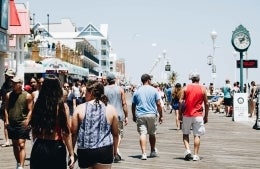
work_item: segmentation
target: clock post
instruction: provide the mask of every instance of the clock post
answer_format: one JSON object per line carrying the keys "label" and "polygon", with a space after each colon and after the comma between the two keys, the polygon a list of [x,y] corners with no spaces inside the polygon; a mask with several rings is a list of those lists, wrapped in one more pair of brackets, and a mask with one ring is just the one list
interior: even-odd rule
{"label": "clock post", "polygon": [[240,53],[240,90],[242,93],[243,89],[243,53],[248,50],[249,47],[251,43],[251,41],[250,37],[249,32],[243,25],[239,25],[233,32],[231,40],[231,42],[235,50]]}

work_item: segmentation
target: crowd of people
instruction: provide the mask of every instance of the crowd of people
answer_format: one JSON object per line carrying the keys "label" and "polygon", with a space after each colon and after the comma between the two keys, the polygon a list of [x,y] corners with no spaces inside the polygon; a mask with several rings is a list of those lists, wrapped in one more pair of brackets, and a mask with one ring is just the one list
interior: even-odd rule
{"label": "crowd of people", "polygon": [[[33,143],[30,156],[30,169],[37,169],[45,168],[54,169],[73,168],[77,159],[80,168],[111,168],[113,162],[117,162],[122,160],[119,150],[121,140],[124,134],[124,127],[128,122],[128,113],[124,89],[115,84],[116,77],[112,74],[107,77],[107,83],[97,80],[91,80],[84,82],[77,80],[72,83],[65,82],[63,83],[54,75],[50,75],[38,78],[32,77],[25,82],[21,77],[15,75],[13,70],[9,69],[5,71],[5,81],[0,91],[1,97],[1,118],[4,123],[5,143],[0,146],[4,147],[13,146],[13,151],[17,165],[16,169],[23,169],[26,157],[26,140],[31,139]],[[77,146],[77,153],[73,152]]]}
{"label": "crowd of people", "polygon": [[242,91],[241,92],[240,83],[236,81],[232,85],[229,79],[226,79],[224,85],[219,90],[215,90],[213,89],[215,88],[210,85],[208,88],[206,87],[209,100],[210,103],[210,107],[215,113],[220,112],[218,113],[223,113],[228,117],[233,117],[233,101],[235,93],[247,93],[248,109],[248,117],[255,117],[256,115],[256,109],[255,111],[257,99],[259,92],[258,94],[258,89],[255,81],[251,81],[251,83],[243,86]]}
{"label": "crowd of people", "polygon": [[[26,156],[25,146],[28,139],[32,139],[33,143],[30,156],[30,168],[33,169],[58,169],[73,168],[77,159],[79,168],[94,168],[92,169],[112,168],[112,163],[124,160],[120,151],[120,145],[123,140],[125,127],[129,123],[128,114],[129,109],[132,113],[132,120],[136,123],[139,136],[139,142],[141,150],[141,160],[147,160],[146,139],[148,134],[150,149],[150,157],[158,157],[159,153],[156,143],[156,139],[157,125],[163,123],[163,115],[167,110],[174,115],[177,131],[182,130],[183,134],[184,154],[184,159],[196,161],[200,160],[199,152],[200,144],[200,137],[205,134],[205,128],[204,124],[208,122],[208,114],[210,105],[219,109],[219,105],[225,105],[226,116],[230,116],[232,108],[232,98],[234,94],[240,92],[239,83],[234,83],[232,87],[228,79],[222,89],[223,96],[214,93],[214,88],[212,83],[208,88],[204,85],[200,83],[200,75],[196,72],[192,72],[189,77],[192,83],[180,85],[180,83],[160,85],[152,82],[152,77],[148,74],[143,74],[140,79],[142,83],[138,88],[133,89],[132,93],[131,108],[127,106],[126,97],[126,91],[120,86],[116,85],[116,76],[110,73],[100,79],[94,80],[90,80],[86,82],[77,80],[72,83],[66,82],[62,82],[54,75],[50,75],[38,78],[32,77],[24,84],[22,77],[16,76],[13,70],[9,69],[5,71],[5,81],[0,90],[1,102],[0,116],[4,123],[4,131],[5,141],[1,146],[5,147],[13,146],[13,151],[17,164],[17,169],[23,169]],[[257,92],[256,82],[252,81],[249,97],[250,105],[249,117],[255,115],[255,107]],[[189,136],[193,131],[194,141],[193,154],[189,142]],[[208,100],[208,97],[213,95],[217,96],[216,101]],[[212,104],[218,101],[218,104]]]}

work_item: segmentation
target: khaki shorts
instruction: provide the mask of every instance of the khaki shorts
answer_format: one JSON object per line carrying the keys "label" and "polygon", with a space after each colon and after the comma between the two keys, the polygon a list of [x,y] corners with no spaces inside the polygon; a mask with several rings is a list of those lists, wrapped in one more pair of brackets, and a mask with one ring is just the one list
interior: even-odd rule
{"label": "khaki shorts", "polygon": [[205,134],[205,128],[203,118],[202,116],[194,117],[188,117],[184,116],[183,118],[182,129],[183,134],[187,135],[190,134],[191,134],[191,128],[193,132],[194,137],[195,136],[201,136]]}
{"label": "khaki shorts", "polygon": [[154,135],[156,134],[157,126],[157,118],[156,114],[148,114],[137,118],[137,131],[138,131],[140,135],[141,135],[145,134],[144,135],[148,134],[150,135]]}

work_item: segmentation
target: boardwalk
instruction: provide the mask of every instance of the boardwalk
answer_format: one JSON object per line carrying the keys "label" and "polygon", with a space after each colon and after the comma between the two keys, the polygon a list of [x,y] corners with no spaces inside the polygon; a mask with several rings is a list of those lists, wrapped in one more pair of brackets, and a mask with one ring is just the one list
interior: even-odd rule
{"label": "boardwalk", "polygon": [[[177,131],[175,126],[174,115],[166,112],[164,116],[164,123],[158,126],[157,145],[160,157],[154,158],[149,158],[145,161],[140,160],[141,155],[136,128],[136,124],[132,122],[130,107],[130,95],[128,95],[129,111],[129,124],[126,128],[125,137],[122,142],[121,149],[121,153],[125,161],[113,164],[113,169],[156,169],[160,168],[167,169],[184,169],[188,168],[203,169],[247,169],[260,168],[260,159],[259,161],[260,147],[259,141],[260,139],[260,131],[252,129],[254,122],[253,118],[246,122],[234,122],[223,114],[209,113],[209,122],[206,126],[206,135],[202,137],[200,151],[201,161],[196,162],[183,160],[184,147],[182,141],[182,135],[181,131]],[[15,169],[15,160],[10,146],[6,148],[0,148],[0,169]],[[27,157],[30,157],[31,142],[27,140]],[[0,142],[3,143],[3,129],[1,127]],[[26,164],[25,169],[29,169],[29,160],[26,160]],[[150,152],[148,144],[147,147],[148,156]],[[189,140],[193,143],[193,136]],[[193,144],[191,146],[193,150]]]}

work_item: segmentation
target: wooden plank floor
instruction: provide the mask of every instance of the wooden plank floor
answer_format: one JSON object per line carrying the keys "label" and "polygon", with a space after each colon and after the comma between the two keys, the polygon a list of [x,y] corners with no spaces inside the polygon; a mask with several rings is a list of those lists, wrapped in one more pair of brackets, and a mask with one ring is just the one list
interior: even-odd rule
{"label": "wooden plank floor", "polygon": [[[131,99],[131,95],[128,93],[127,98],[129,106],[129,123],[125,128],[125,136],[122,141],[120,149],[122,156],[124,160],[119,163],[113,163],[113,169],[156,169],[160,168],[167,169],[184,169],[188,168],[203,169],[247,169],[260,168],[260,162],[259,158],[260,154],[260,131],[252,129],[255,120],[251,117],[248,122],[233,122],[230,117],[225,117],[224,114],[209,113],[209,122],[206,126],[206,134],[201,139],[200,155],[201,160],[197,162],[183,160],[184,147],[182,141],[182,132],[176,130],[174,114],[169,114],[168,110],[164,115],[164,123],[158,126],[157,142],[157,146],[160,156],[155,158],[149,158],[146,160],[140,160],[141,154],[139,143],[139,137],[136,128],[136,124],[133,123],[130,109]],[[12,150],[12,147],[2,148],[0,146],[0,169],[14,169],[16,165]],[[26,144],[27,157],[30,157],[31,141],[28,140]],[[3,125],[1,120],[0,143],[3,143]],[[25,165],[25,169],[29,169],[29,159],[27,159]],[[147,141],[147,153],[149,156],[150,150],[148,140]],[[193,151],[193,136],[190,137],[191,147]]]}

